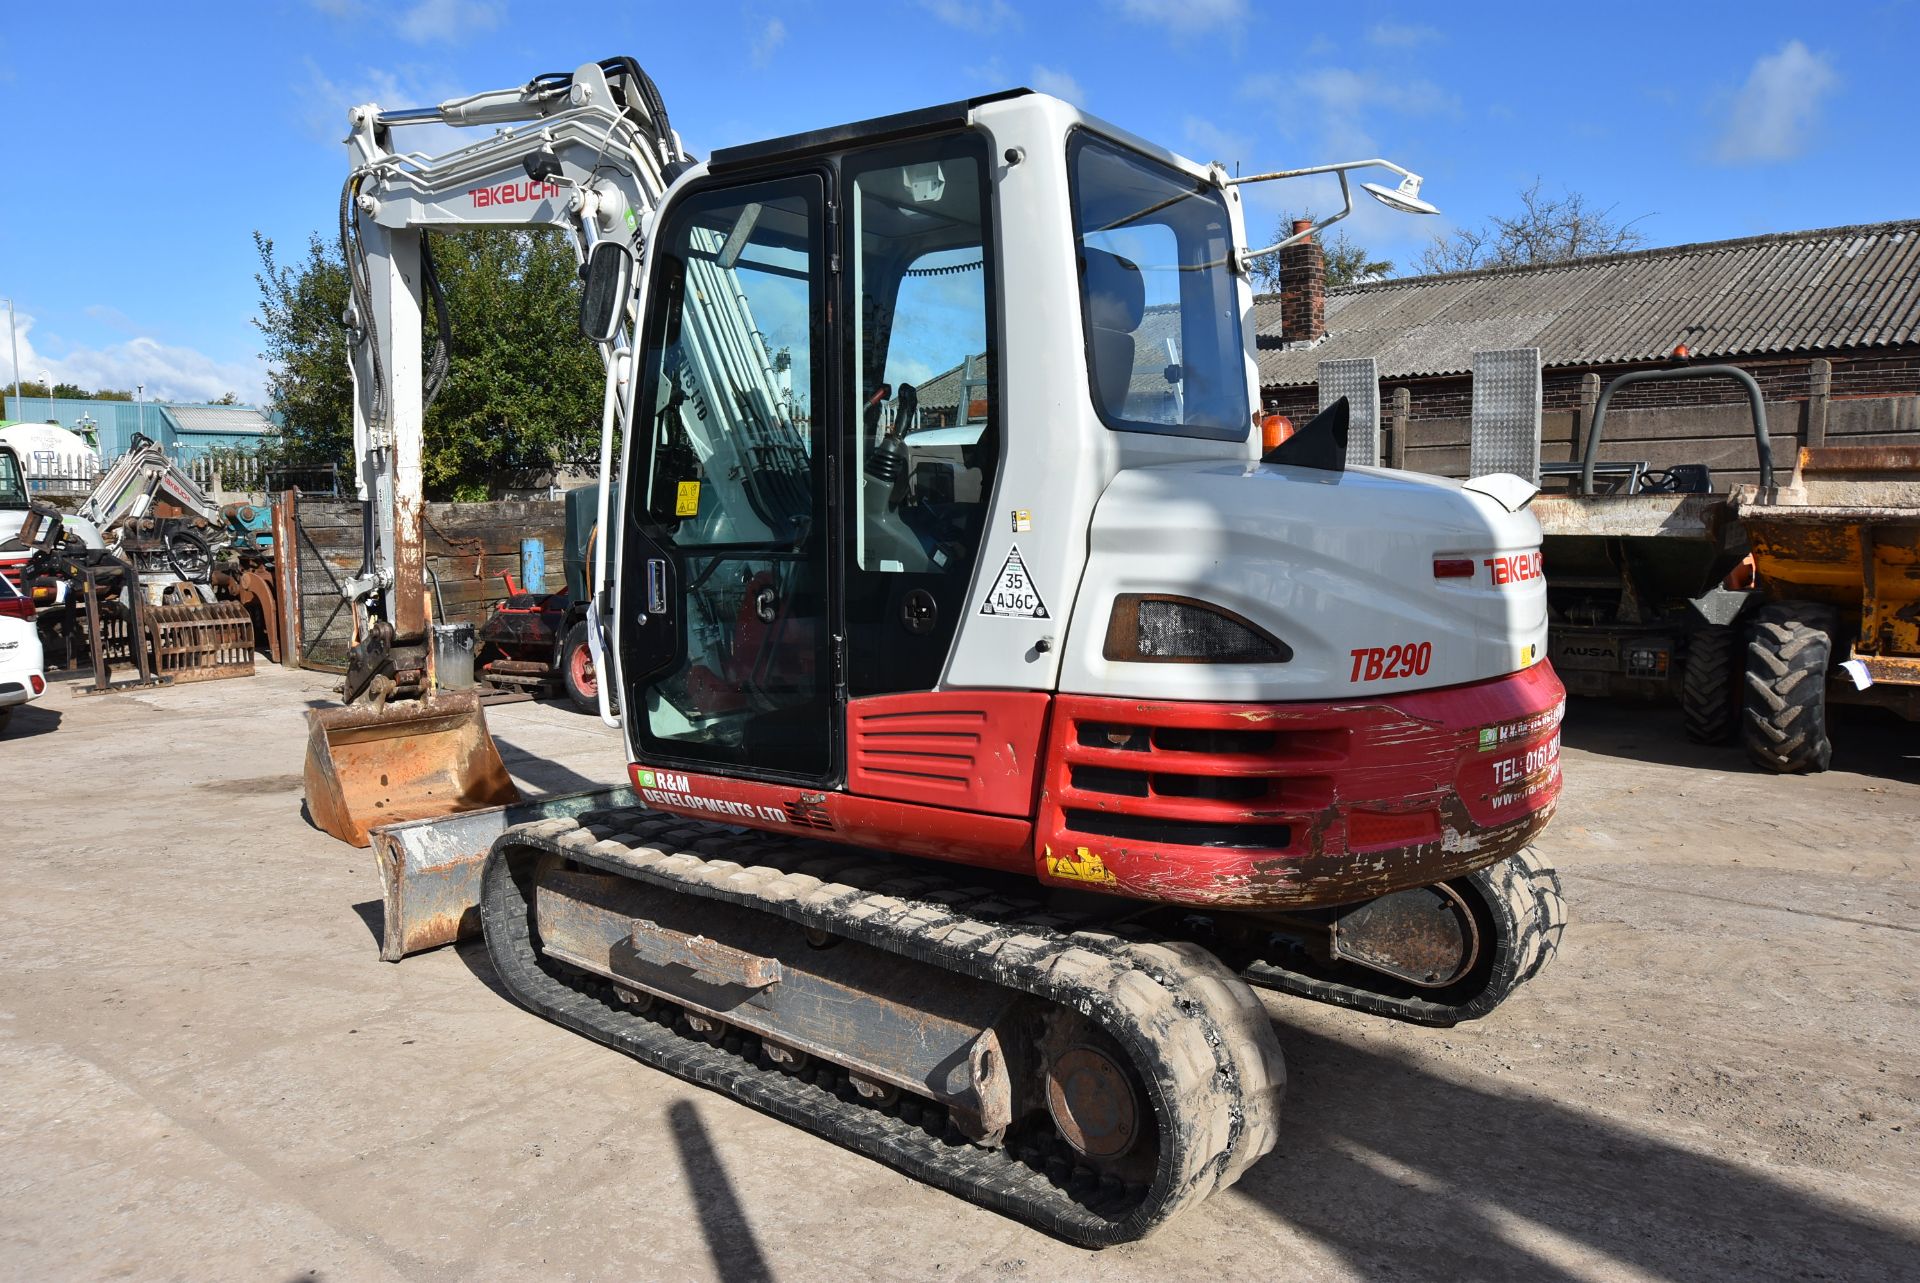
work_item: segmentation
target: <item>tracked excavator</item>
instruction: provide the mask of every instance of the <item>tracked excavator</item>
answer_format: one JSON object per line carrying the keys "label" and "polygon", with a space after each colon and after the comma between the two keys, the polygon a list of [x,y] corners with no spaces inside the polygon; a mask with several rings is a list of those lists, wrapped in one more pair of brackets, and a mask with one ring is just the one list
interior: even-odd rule
{"label": "tracked excavator", "polygon": [[[1418,177],[1380,160],[1234,179],[1035,92],[1003,93],[691,157],[639,64],[616,58],[426,109],[355,108],[341,224],[352,278],[356,425],[372,518],[348,708],[316,714],[309,803],[354,823],[482,805],[489,766],[442,765],[420,800],[340,782],[394,741],[420,750],[419,726],[477,753],[469,715],[433,694],[419,547],[421,417],[423,302],[436,298],[426,233],[497,224],[565,229],[582,260],[581,329],[605,357],[602,486],[590,621],[603,717],[621,726],[636,804],[538,820],[502,833],[471,884],[488,955],[509,993],[532,1012],[981,1204],[1091,1247],[1136,1238],[1235,1179],[1274,1145],[1285,1070],[1254,985],[1429,1026],[1482,1017],[1548,962],[1566,920],[1555,874],[1532,848],[1558,797],[1562,688],[1544,657],[1547,619],[1530,485],[1509,475],[1454,481],[1346,464],[1344,402],[1289,437],[1259,412],[1248,263],[1244,184],[1305,173],[1349,174],[1384,165],[1402,181],[1366,189],[1402,210],[1427,211]],[[400,149],[401,131],[422,124],[490,127],[482,140],[434,157]]]}

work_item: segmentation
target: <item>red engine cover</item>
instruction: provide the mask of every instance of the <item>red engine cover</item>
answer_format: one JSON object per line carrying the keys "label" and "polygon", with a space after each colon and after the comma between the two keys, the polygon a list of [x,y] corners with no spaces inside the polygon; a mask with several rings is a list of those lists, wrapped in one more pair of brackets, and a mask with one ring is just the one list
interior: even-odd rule
{"label": "red engine cover", "polygon": [[1038,814],[1039,877],[1156,901],[1247,907],[1307,906],[1340,903],[1457,876],[1519,849],[1545,824],[1560,790],[1559,737],[1565,690],[1545,662],[1508,677],[1452,688],[1336,703],[1224,704],[1058,696],[1047,756],[1050,771]]}

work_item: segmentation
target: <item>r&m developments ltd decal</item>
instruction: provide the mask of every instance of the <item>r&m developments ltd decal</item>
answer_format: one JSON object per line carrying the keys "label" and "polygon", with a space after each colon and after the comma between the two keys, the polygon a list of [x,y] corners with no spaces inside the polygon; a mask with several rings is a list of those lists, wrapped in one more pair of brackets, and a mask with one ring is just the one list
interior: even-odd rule
{"label": "r&m developments ltd decal", "polygon": [[636,772],[639,793],[646,801],[660,807],[701,812],[719,817],[766,823],[791,824],[792,818],[781,808],[702,796],[692,793],[688,776],[672,772],[641,769]]}

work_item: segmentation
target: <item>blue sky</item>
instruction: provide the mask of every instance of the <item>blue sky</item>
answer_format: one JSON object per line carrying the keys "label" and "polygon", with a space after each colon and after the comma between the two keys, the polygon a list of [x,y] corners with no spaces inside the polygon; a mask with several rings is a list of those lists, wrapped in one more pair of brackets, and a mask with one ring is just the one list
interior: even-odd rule
{"label": "blue sky", "polygon": [[[310,231],[330,231],[345,163],[342,121],[349,104],[418,105],[622,52],[637,55],[661,86],[675,123],[694,152],[1021,84],[1071,97],[1093,112],[1190,155],[1266,170],[1380,153],[1421,172],[1446,221],[1393,215],[1368,203],[1346,225],[1377,252],[1408,266],[1432,232],[1508,209],[1535,177],[1632,218],[1653,245],[1920,216],[1914,123],[1920,116],[1920,8],[1913,3],[1787,4],[1266,5],[1250,0],[932,0],[864,5],[805,0],[580,6],[508,0],[262,0],[258,3],[16,3],[0,14],[0,88],[9,103],[9,199],[0,203],[0,294],[17,302],[23,373],[184,398],[261,394],[250,232],[258,227],[294,256]],[[1260,225],[1304,204],[1328,207],[1325,189],[1254,189]]]}

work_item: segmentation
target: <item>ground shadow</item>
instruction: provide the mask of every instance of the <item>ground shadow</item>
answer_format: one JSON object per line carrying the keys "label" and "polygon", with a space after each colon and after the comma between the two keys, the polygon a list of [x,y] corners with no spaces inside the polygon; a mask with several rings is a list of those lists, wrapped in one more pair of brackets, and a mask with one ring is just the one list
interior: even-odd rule
{"label": "ground shadow", "polygon": [[64,715],[60,710],[30,704],[15,706],[4,730],[0,732],[0,741],[13,741],[51,733],[59,727]]}
{"label": "ground shadow", "polygon": [[610,787],[606,782],[588,777],[532,752],[496,735],[494,742],[510,774],[547,793],[562,794]]}
{"label": "ground shadow", "polygon": [[474,938],[457,942],[453,947],[457,956],[473,976],[495,995],[515,1005],[520,1005],[501,980],[492,962],[483,938]]}
{"label": "ground shadow", "polygon": [[[1628,760],[1716,771],[1759,774],[1739,744],[1703,746],[1686,738],[1678,708],[1570,697],[1561,740],[1567,748]],[[1829,708],[1830,736],[1834,746],[1832,769],[1892,780],[1920,781],[1920,727],[1884,709],[1837,705]]]}
{"label": "ground shadow", "polygon": [[384,944],[384,900],[375,899],[357,903],[351,906],[354,911],[368,928],[377,944]]}
{"label": "ground shadow", "polygon": [[1282,1221],[1340,1253],[1360,1273],[1374,1277],[1559,1279],[1629,1274],[1679,1280],[1839,1277],[1851,1279],[1910,1278],[1920,1257],[1920,1237],[1759,1172],[1692,1152],[1653,1136],[1661,1121],[1648,1117],[1646,1134],[1528,1095],[1448,1081],[1395,1055],[1283,1026],[1279,1032],[1291,1067],[1280,1149],[1245,1175],[1236,1189]]}
{"label": "ground shadow", "polygon": [[774,1278],[730,1177],[717,1153],[694,1103],[682,1100],[670,1106],[668,1113],[682,1168],[692,1193],[703,1235],[718,1276],[730,1283],[769,1283]]}

